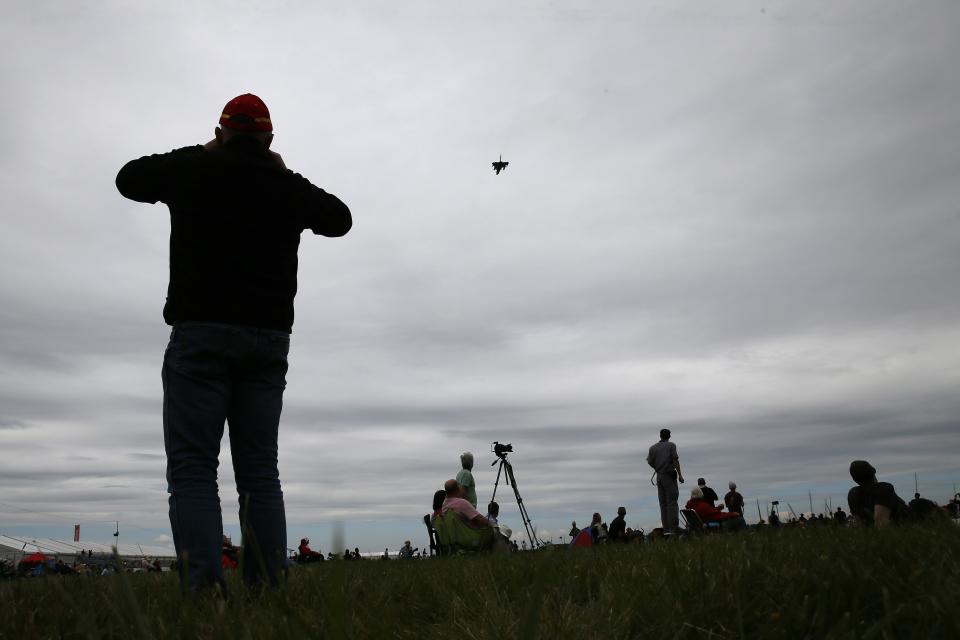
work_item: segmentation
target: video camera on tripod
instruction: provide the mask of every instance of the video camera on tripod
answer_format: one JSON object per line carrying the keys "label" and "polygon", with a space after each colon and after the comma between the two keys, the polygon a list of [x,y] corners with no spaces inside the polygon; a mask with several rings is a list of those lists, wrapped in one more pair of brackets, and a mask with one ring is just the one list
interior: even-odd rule
{"label": "video camera on tripod", "polygon": [[[491,446],[491,450],[499,459],[504,460],[507,454],[513,452],[512,444],[508,443],[506,444],[502,444],[496,441],[494,441]],[[497,462],[495,461],[493,462],[491,466]]]}
{"label": "video camera on tripod", "polygon": [[504,444],[494,441],[491,446],[491,451],[498,457],[490,466],[499,465],[493,492],[490,502],[494,502],[501,475],[503,472],[506,484],[512,488],[530,544],[532,549],[543,545],[542,541],[537,537],[517,486],[512,465],[506,458],[509,453],[513,452],[512,444],[508,443]]}

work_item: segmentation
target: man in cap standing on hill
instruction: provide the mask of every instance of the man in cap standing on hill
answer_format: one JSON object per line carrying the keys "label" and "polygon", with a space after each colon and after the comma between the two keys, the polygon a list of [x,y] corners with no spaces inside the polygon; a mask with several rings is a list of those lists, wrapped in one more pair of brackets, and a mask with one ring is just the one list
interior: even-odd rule
{"label": "man in cap standing on hill", "polygon": [[170,278],[163,319],[173,327],[163,361],[163,425],[171,525],[182,578],[194,589],[224,584],[221,560],[222,521],[217,486],[218,457],[225,421],[228,425],[243,535],[244,579],[250,586],[275,585],[285,561],[287,540],[283,498],[278,472],[278,434],[297,284],[297,254],[302,230],[330,237],[341,237],[351,229],[352,219],[346,204],[286,168],[280,156],[270,150],[274,130],[268,109],[259,97],[244,93],[226,104],[211,142],[131,161],[120,170],[115,182],[122,195],[138,202],[167,204],[171,215]]}
{"label": "man in cap standing on hill", "polygon": [[670,429],[661,429],[659,442],[651,446],[648,453],[647,462],[655,471],[662,526],[665,533],[676,533],[679,527],[679,509],[678,505],[679,489],[677,482],[684,482],[675,443],[669,441],[671,434]]}

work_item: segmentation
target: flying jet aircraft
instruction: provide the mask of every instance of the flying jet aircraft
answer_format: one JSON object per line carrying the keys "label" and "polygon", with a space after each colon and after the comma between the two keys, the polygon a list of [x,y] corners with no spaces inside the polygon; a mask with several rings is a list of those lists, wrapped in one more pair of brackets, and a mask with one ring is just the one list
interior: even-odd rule
{"label": "flying jet aircraft", "polygon": [[498,161],[491,163],[494,169],[496,174],[499,175],[500,171],[505,169],[508,166],[509,162],[504,162],[501,155]]}

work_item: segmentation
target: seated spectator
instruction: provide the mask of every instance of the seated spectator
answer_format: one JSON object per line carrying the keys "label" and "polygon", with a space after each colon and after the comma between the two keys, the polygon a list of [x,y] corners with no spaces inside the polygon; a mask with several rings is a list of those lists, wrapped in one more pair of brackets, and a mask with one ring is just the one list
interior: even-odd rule
{"label": "seated spectator", "polygon": [[934,502],[925,498],[921,498],[920,493],[915,493],[914,499],[910,501],[908,505],[911,518],[916,519],[924,519],[932,517],[937,517],[941,515],[941,508]]}
{"label": "seated spectator", "polygon": [[494,527],[498,526],[499,505],[495,501],[491,501],[488,505],[488,513],[486,517],[489,524]]}
{"label": "seated spectator", "polygon": [[[506,550],[509,546],[508,538],[511,533],[508,527],[495,527],[466,500],[466,491],[456,480],[452,479],[446,482],[444,486],[446,497],[442,505],[440,518],[436,521],[438,540],[441,544],[452,544],[459,545],[463,548],[478,550]],[[451,512],[455,523],[445,522],[449,520]],[[457,527],[462,527],[463,531],[457,532]],[[463,535],[466,531],[470,535]]]}
{"label": "seated spectator", "polygon": [[602,518],[599,513],[593,513],[589,530],[593,545],[599,543],[601,536],[601,530]]}
{"label": "seated spectator", "polygon": [[707,501],[710,506],[713,507],[719,498],[716,492],[706,484],[705,478],[698,478],[698,486],[701,490],[703,494],[703,499]]}
{"label": "seated spectator", "polygon": [[443,489],[436,491],[433,498],[432,507],[432,520],[440,516],[443,503],[446,497],[446,493]]}
{"label": "seated spectator", "polygon": [[686,504],[685,508],[693,510],[704,524],[712,522],[719,522],[727,528],[734,529],[745,528],[745,522],[740,514],[723,512],[721,507],[712,506],[704,497],[701,487],[697,487],[691,490],[691,497]]}
{"label": "seated spectator", "polygon": [[490,527],[489,521],[472,506],[466,499],[466,490],[454,480],[452,479],[446,482],[444,488],[446,497],[441,507],[441,515],[450,510],[452,510],[458,514],[463,522],[472,528],[477,529],[481,529]]}
{"label": "seated spectator", "polygon": [[724,502],[729,512],[738,514],[743,516],[744,510],[744,500],[742,495],[736,491],[737,487],[736,483],[731,481],[728,485],[729,489],[728,493],[724,497]]}
{"label": "seated spectator", "polygon": [[312,550],[309,545],[310,541],[308,537],[302,538],[298,547],[298,561],[302,563],[317,561],[323,561],[324,557],[322,553]]}
{"label": "seated spectator", "polygon": [[625,519],[626,511],[625,507],[620,506],[617,511],[617,517],[611,520],[608,530],[608,535],[609,541],[615,543],[627,541]]}
{"label": "seated spectator", "polygon": [[909,510],[905,502],[898,496],[890,483],[878,482],[876,478],[876,471],[867,461],[857,460],[851,463],[849,471],[852,478],[858,485],[848,491],[848,504],[851,514],[861,525],[882,527],[894,522],[901,522],[908,518]]}
{"label": "seated spectator", "polygon": [[240,550],[238,546],[233,545],[230,537],[226,535],[222,535],[222,547],[221,564],[223,568],[237,568],[239,565],[239,554]]}

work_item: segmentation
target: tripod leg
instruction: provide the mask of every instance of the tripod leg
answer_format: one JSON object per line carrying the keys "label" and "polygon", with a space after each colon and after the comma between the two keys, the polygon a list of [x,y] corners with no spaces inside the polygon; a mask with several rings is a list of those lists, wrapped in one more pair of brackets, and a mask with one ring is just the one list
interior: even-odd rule
{"label": "tripod leg", "polygon": [[[498,485],[501,476],[501,472],[503,471],[504,462],[505,461],[501,460],[498,469],[492,496],[490,502],[494,502]],[[509,485],[509,480],[507,482]]]}
{"label": "tripod leg", "polygon": [[507,468],[507,483],[512,487],[526,532],[531,545],[531,549],[541,546],[542,542],[538,539],[532,527],[532,523],[527,512],[518,488],[516,482],[512,466],[509,462],[504,461]]}

